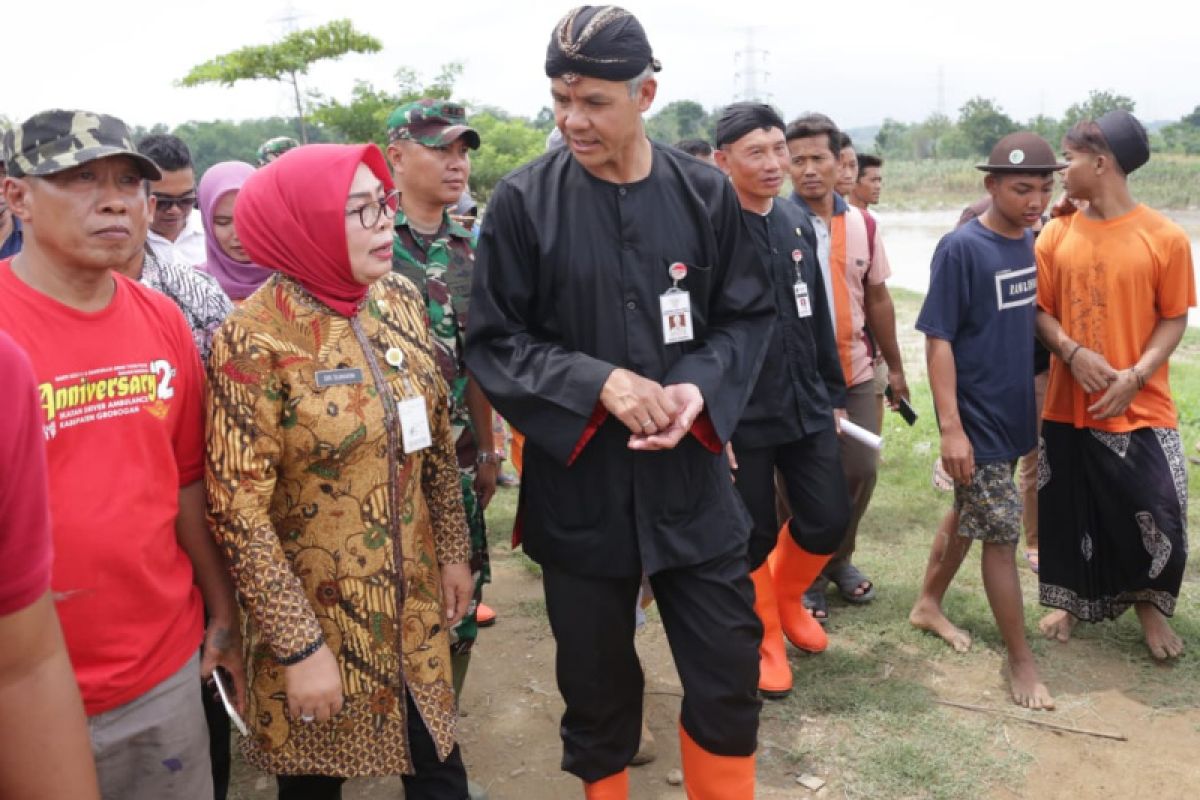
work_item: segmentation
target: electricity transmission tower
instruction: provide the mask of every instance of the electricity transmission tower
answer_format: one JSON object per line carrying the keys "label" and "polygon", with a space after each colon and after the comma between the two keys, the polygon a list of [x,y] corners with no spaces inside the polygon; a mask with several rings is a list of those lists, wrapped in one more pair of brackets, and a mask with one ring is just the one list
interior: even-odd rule
{"label": "electricity transmission tower", "polygon": [[755,46],[755,28],[745,28],[745,43],[743,49],[735,53],[734,101],[769,102],[771,95],[767,89],[770,73],[767,68],[768,51]]}

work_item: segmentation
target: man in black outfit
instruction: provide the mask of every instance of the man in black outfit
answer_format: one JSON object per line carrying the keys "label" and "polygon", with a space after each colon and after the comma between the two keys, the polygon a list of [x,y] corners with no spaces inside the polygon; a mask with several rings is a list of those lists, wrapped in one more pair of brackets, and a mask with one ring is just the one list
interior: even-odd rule
{"label": "man in black outfit", "polygon": [[500,413],[527,436],[518,519],[526,552],[542,566],[548,614],[558,647],[557,679],[567,707],[562,722],[563,768],[581,778],[592,800],[628,797],[627,765],[639,747],[644,679],[633,643],[635,602],[643,572],[649,576],[684,689],[680,728],[685,786],[692,799],[751,800],[759,707],[756,689],[760,635],[746,553],[750,521],[733,487],[723,449],[739,420],[760,366],[774,317],[766,274],[744,227],[736,196],[720,171],[646,137],[641,115],[654,101],[658,66],[639,21],[622,8],[577,7],[558,22],[545,60],[557,123],[567,144],[502,179],[492,196],[478,249],[466,359],[468,367]]}
{"label": "man in black outfit", "polygon": [[815,234],[807,216],[796,205],[778,199],[789,159],[782,118],[768,105],[741,102],[727,107],[716,124],[717,165],[730,176],[752,239],[769,273],[776,324],[758,381],[732,441],[731,461],[737,465],[737,488],[754,521],[748,553],[756,590],[755,608],[765,629],[760,651],[759,691],[766,697],[786,697],[793,684],[782,635],[784,631],[796,646],[812,653],[826,649],[828,639],[819,623],[798,603],[778,605],[767,556],[776,548],[775,474],[778,469],[793,516],[778,536],[779,546],[774,561],[775,579],[791,586],[792,597],[798,596],[840,545],[848,519],[849,501],[840,461],[836,416],[845,414],[845,386],[832,329],[827,297],[817,260]]}

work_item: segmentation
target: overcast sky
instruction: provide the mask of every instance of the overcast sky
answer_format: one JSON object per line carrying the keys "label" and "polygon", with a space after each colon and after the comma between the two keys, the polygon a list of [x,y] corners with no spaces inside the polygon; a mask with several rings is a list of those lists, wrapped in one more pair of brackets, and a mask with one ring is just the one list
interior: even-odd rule
{"label": "overcast sky", "polygon": [[[1058,2],[955,0],[858,0],[854,2],[799,0],[630,0],[627,7],[641,18],[662,65],[658,106],[677,99],[694,99],[709,107],[726,104],[740,91],[738,52],[746,47],[747,29],[752,29],[759,65],[770,73],[757,79],[786,117],[811,109],[826,112],[845,128],[876,124],[886,117],[915,122],[942,105],[952,117],[965,100],[977,94],[993,98],[1018,121],[1042,112],[1056,116],[1095,87],[1132,96],[1143,120],[1176,119],[1200,104],[1200,9],[1193,0],[1070,0]],[[59,0],[51,4],[5,0],[0,40],[5,75],[0,82],[0,113],[19,121],[47,107],[81,108],[118,115],[133,125],[290,114],[290,92],[268,81],[184,90],[173,84],[195,64],[241,46],[271,42],[283,34],[287,0],[115,0],[105,3]],[[548,103],[548,85],[541,68],[550,31],[569,3],[506,0],[445,2],[385,2],[293,0],[296,24],[304,28],[345,16],[384,43],[383,52],[315,66],[305,81],[308,86],[345,101],[356,77],[385,86],[398,66],[409,66],[432,78],[440,64],[457,60],[465,66],[457,93],[464,99],[531,116]]]}

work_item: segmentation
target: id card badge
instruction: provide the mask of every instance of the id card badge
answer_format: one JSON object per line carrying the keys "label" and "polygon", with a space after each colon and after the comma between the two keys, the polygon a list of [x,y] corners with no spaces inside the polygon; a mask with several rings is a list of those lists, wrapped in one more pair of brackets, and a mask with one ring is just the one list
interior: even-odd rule
{"label": "id card badge", "polygon": [[804,281],[798,280],[794,285],[794,293],[797,309],[798,317],[805,318],[812,316],[812,310],[808,287]]}
{"label": "id card badge", "polygon": [[404,452],[408,454],[432,446],[432,438],[425,400],[424,396],[418,396],[399,400],[398,407],[403,442]]}
{"label": "id card badge", "polygon": [[686,291],[672,289],[660,296],[663,334],[665,344],[672,344],[690,341],[694,338],[690,302],[690,294]]}

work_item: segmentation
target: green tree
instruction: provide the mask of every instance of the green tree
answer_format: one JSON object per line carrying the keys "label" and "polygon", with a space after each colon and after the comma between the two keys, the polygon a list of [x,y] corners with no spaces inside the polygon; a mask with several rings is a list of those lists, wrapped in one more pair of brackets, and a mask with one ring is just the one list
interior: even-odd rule
{"label": "green tree", "polygon": [[921,159],[926,158],[936,158],[941,155],[939,146],[944,138],[954,129],[954,124],[947,115],[938,112],[933,112],[922,122],[913,128],[911,139],[913,157]]}
{"label": "green tree", "polygon": [[1068,130],[1078,122],[1088,119],[1096,119],[1109,111],[1120,109],[1133,113],[1135,109],[1135,102],[1127,96],[1116,94],[1108,90],[1091,90],[1088,95],[1087,100],[1070,105],[1064,114],[1063,122],[1064,130]]}
{"label": "green tree", "polygon": [[349,20],[342,19],[313,28],[300,30],[288,34],[281,40],[272,44],[249,46],[221,55],[194,67],[179,83],[187,87],[210,83],[232,86],[239,81],[262,79],[289,83],[293,89],[302,142],[309,141],[299,82],[300,76],[306,75],[311,65],[318,61],[338,58],[349,53],[367,53],[381,51],[382,45],[378,39],[355,30]]}
{"label": "green tree", "polygon": [[715,123],[715,115],[708,112],[697,102],[690,100],[672,101],[646,120],[647,135],[652,139],[667,144],[673,144],[683,139],[696,138],[711,141],[714,135]]}
{"label": "green tree", "polygon": [[545,134],[530,122],[522,118],[501,119],[491,113],[483,112],[470,116],[469,123],[480,133],[481,147],[471,153],[471,167],[470,188],[476,200],[480,202],[486,201],[498,181],[505,175],[543,153],[545,144]]}
{"label": "green tree", "polygon": [[[197,175],[201,175],[213,164],[224,161],[235,160],[254,163],[257,149],[266,140],[281,135],[295,138],[299,136],[299,121],[294,118],[273,117],[236,122],[226,121],[189,121],[170,131],[189,145]],[[331,140],[326,130],[310,127],[310,141],[319,142]],[[144,133],[165,133],[168,129],[161,125],[156,125]],[[134,138],[137,142],[141,137],[135,132]]]}
{"label": "green tree", "polygon": [[974,155],[987,156],[998,141],[1006,135],[1016,130],[1016,123],[991,99],[977,96],[968,100],[960,109],[957,127],[969,151],[966,155]]}
{"label": "green tree", "polygon": [[131,136],[134,142],[139,142],[148,135],[158,135],[170,133],[168,126],[162,123],[155,123],[150,128],[140,125],[133,125],[130,129]]}
{"label": "green tree", "polygon": [[936,140],[934,158],[941,159],[975,159],[979,152],[977,147],[968,137],[962,128],[958,126],[952,126]]}
{"label": "green tree", "polygon": [[312,92],[312,118],[321,125],[334,131],[345,140],[355,142],[376,142],[383,148],[387,143],[386,120],[397,106],[425,97],[448,99],[452,96],[455,82],[462,72],[462,65],[457,62],[443,65],[431,83],[423,84],[420,74],[408,67],[399,67],[394,76],[395,84],[392,88],[377,89],[369,82],[357,81],[349,102],[345,104]]}
{"label": "green tree", "polygon": [[533,122],[534,126],[544,133],[548,134],[556,125],[556,120],[554,112],[550,107],[543,107],[534,118]]}
{"label": "green tree", "polygon": [[1177,122],[1164,126],[1160,131],[1164,148],[1166,151],[1193,155],[1200,154],[1200,106],[1197,106],[1191,113],[1184,116]]}
{"label": "green tree", "polygon": [[911,125],[903,123],[891,118],[885,118],[875,138],[875,149],[886,158],[905,159],[912,157],[911,140]]}
{"label": "green tree", "polygon": [[1043,114],[1039,114],[1029,120],[1026,124],[1026,128],[1036,133],[1046,139],[1054,149],[1058,149],[1064,130],[1062,123],[1057,119]]}

